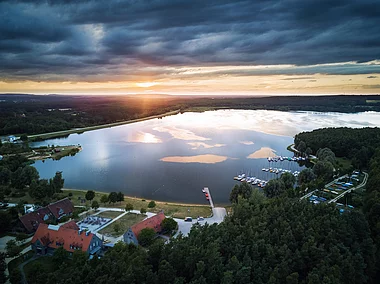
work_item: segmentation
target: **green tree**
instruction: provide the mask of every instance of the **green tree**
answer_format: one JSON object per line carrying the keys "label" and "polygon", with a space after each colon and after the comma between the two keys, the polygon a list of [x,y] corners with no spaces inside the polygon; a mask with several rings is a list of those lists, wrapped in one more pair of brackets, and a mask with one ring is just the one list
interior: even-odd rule
{"label": "green tree", "polygon": [[177,223],[173,218],[165,218],[161,223],[161,228],[163,232],[171,233],[172,231],[176,229],[178,224]]}
{"label": "green tree", "polygon": [[161,283],[173,283],[173,282],[175,278],[176,272],[173,267],[168,261],[164,260],[162,260],[159,265],[158,274],[160,284]]}
{"label": "green tree", "polygon": [[297,150],[301,152],[302,153],[304,153],[305,152],[307,147],[305,142],[304,141],[300,141],[297,146]]}
{"label": "green tree", "polygon": [[108,201],[109,203],[113,203],[113,204],[117,202],[118,200],[118,194],[116,192],[112,192],[110,193],[109,193],[108,197]]}
{"label": "green tree", "polygon": [[19,233],[18,235],[17,233],[16,240],[18,242],[20,242],[28,238],[28,235],[24,233]]}
{"label": "green tree", "polygon": [[23,189],[25,186],[25,184],[22,178],[21,177],[22,173],[22,169],[20,166],[16,171],[11,174],[11,184],[14,188],[19,189]]}
{"label": "green tree", "polygon": [[39,177],[39,174],[36,168],[28,165],[23,168],[19,177],[21,180],[21,182],[24,186],[29,185],[30,185],[33,180],[38,181]]}
{"label": "green tree", "polygon": [[267,197],[271,197],[270,198],[278,196],[284,193],[286,189],[284,182],[280,179],[273,179],[269,181],[264,188],[264,191]]}
{"label": "green tree", "polygon": [[93,200],[95,196],[95,192],[92,190],[88,190],[85,195],[86,200],[90,200],[89,201]]}
{"label": "green tree", "polygon": [[[12,221],[12,217],[10,213],[9,215],[9,211],[0,211],[0,233],[5,233],[11,226]],[[18,215],[16,211],[16,218],[18,217],[17,214]]]}
{"label": "green tree", "polygon": [[[11,271],[10,272],[9,279],[12,284],[17,284],[22,283],[22,276],[20,271],[19,268],[15,268]],[[1,277],[0,279],[0,283],[4,283],[6,282],[1,282]]]}
{"label": "green tree", "polygon": [[241,196],[246,199],[252,194],[252,188],[249,184],[245,183],[241,183],[240,185],[235,185],[230,194],[230,199],[231,203],[237,203],[238,201],[238,197]]}
{"label": "green tree", "polygon": [[11,179],[11,175],[12,173],[8,168],[1,166],[0,167],[0,185],[8,185]]}
{"label": "green tree", "polygon": [[150,201],[148,205],[148,208],[154,208],[156,205],[155,201]]}
{"label": "green tree", "polygon": [[106,195],[102,195],[100,199],[100,202],[104,204],[105,205],[108,201],[108,196]]}
{"label": "green tree", "polygon": [[125,206],[125,211],[128,212],[132,210],[133,210],[134,207],[133,206],[131,203],[127,203]]}
{"label": "green tree", "polygon": [[145,228],[141,230],[138,236],[138,241],[140,245],[145,246],[149,246],[153,241],[156,235],[156,232],[151,228]]}
{"label": "green tree", "polygon": [[91,207],[96,211],[100,206],[99,205],[98,201],[97,200],[93,200],[92,203]]}
{"label": "green tree", "polygon": [[322,161],[331,162],[329,163],[334,164],[336,161],[335,153],[329,148],[322,148],[317,151],[316,155],[319,160]]}
{"label": "green tree", "polygon": [[285,186],[285,189],[293,188],[294,186],[295,181],[296,183],[296,179],[294,175],[290,173],[286,172],[287,173],[283,173],[280,178],[283,182]]}
{"label": "green tree", "polygon": [[[2,252],[0,252],[0,283],[6,283],[7,278],[5,274],[5,272],[7,265],[5,261],[5,254]],[[16,282],[11,282],[14,283]]]}
{"label": "green tree", "polygon": [[17,244],[15,240],[11,239],[13,240],[9,240],[6,244],[6,251],[9,256],[10,257],[14,257],[18,255],[22,250]]}
{"label": "green tree", "polygon": [[37,182],[34,179],[32,182],[29,189],[29,193],[32,198],[40,201],[47,197],[51,197],[54,194],[48,180],[44,179],[42,179]]}
{"label": "green tree", "polygon": [[333,171],[334,169],[332,164],[330,163],[332,162],[324,161],[319,161],[314,165],[313,170],[314,174],[320,179],[326,182],[331,180],[333,176]]}
{"label": "green tree", "polygon": [[120,202],[124,201],[124,194],[122,192],[118,192],[117,195],[117,201]]}
{"label": "green tree", "polygon": [[298,183],[301,184],[306,184],[314,180],[316,176],[315,175],[312,169],[308,168],[306,168],[299,173],[298,178]]}
{"label": "green tree", "polygon": [[147,210],[145,208],[141,208],[140,211],[141,214],[146,214]]}
{"label": "green tree", "polygon": [[67,261],[69,255],[67,251],[61,246],[55,250],[53,255],[52,260],[56,269],[58,269],[63,263]]}
{"label": "green tree", "polygon": [[61,171],[57,171],[51,182],[51,184],[54,190],[54,192],[60,192],[64,185],[64,179],[62,177],[62,173]]}
{"label": "green tree", "polygon": [[312,154],[312,149],[309,147],[307,147],[305,151],[305,154],[308,156]]}

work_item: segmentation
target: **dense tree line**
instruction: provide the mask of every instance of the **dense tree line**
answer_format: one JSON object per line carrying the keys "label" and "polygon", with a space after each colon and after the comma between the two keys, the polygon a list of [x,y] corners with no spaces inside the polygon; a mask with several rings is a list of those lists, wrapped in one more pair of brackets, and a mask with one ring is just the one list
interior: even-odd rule
{"label": "dense tree line", "polygon": [[285,111],[297,110],[355,112],[370,110],[380,111],[380,104],[376,102],[380,96],[344,96],[314,97],[293,96],[285,97],[265,97],[261,98],[253,97],[249,98],[223,97],[217,98],[201,97],[167,96],[163,95],[145,96],[61,96],[54,95],[48,96],[20,95],[0,95],[0,135],[15,134],[36,134],[109,123],[160,114],[173,110],[230,108],[241,109],[265,109]]}
{"label": "dense tree line", "polygon": [[377,248],[376,254],[377,266],[377,283],[380,283],[380,147],[379,147],[372,158],[370,164],[369,174],[364,201],[363,210],[369,223],[372,235],[372,237]]}
{"label": "dense tree line", "polygon": [[361,212],[353,212],[340,215],[335,206],[323,204],[315,205],[305,202],[298,202],[285,198],[266,198],[260,191],[251,189],[252,195],[247,199],[239,196],[239,202],[233,205],[233,214],[219,225],[195,226],[188,237],[180,237],[167,244],[155,242],[146,250],[140,247],[119,243],[102,258],[83,262],[81,265],[68,264],[58,267],[56,271],[48,273],[41,269],[35,272],[34,279],[41,279],[29,283],[244,283],[369,283],[374,275],[375,267],[375,248],[371,239],[368,224]]}
{"label": "dense tree line", "polygon": [[[303,142],[313,150],[323,160],[329,151],[323,148],[328,147],[339,157],[343,157],[349,159],[356,168],[368,170],[369,176],[364,195],[364,199],[358,202],[363,205],[362,209],[364,213],[371,232],[371,236],[375,246],[375,276],[372,278],[374,283],[380,283],[380,128],[374,128],[352,129],[350,128],[330,128],[326,129],[322,129],[301,133],[296,135],[295,140],[296,147]],[[300,173],[299,180],[301,179],[310,182],[311,178],[306,178],[312,174],[305,170]],[[328,153],[327,156],[332,157]]]}
{"label": "dense tree line", "polygon": [[332,150],[337,157],[345,157],[352,160],[354,166],[360,169],[367,168],[370,158],[374,153],[376,148],[380,147],[380,128],[369,128],[357,129],[347,128],[331,128],[319,129],[309,132],[304,132],[300,133],[295,136],[295,146],[298,150],[299,146],[304,144],[312,150],[312,153],[317,154],[319,149],[328,148]]}

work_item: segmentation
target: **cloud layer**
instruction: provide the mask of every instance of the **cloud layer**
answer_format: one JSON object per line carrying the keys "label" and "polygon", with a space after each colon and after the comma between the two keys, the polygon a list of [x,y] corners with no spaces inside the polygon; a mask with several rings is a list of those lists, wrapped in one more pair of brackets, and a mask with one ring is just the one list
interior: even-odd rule
{"label": "cloud layer", "polygon": [[206,1],[202,0],[182,1],[118,1],[114,0],[100,1],[1,1],[0,6],[0,81],[12,82],[26,80],[52,82],[60,81],[113,82],[147,80],[159,80],[170,76],[180,80],[189,80],[205,77],[277,75],[311,75],[319,73],[340,75],[380,73],[380,19],[376,11],[380,11],[380,2],[375,0],[347,1],[290,1]]}

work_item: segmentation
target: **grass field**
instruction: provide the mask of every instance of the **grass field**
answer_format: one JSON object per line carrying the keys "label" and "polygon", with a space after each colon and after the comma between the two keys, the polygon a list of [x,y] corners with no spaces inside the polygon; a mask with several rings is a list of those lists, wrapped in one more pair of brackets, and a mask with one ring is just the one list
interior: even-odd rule
{"label": "grass field", "polygon": [[[128,213],[108,226],[98,232],[106,235],[110,235],[114,237],[118,237],[125,233],[128,229],[130,227],[135,224],[140,222],[141,221],[146,218],[146,215],[142,214],[140,214]],[[117,231],[113,230],[118,226],[119,230]]]}
{"label": "grass field", "polygon": [[110,211],[104,211],[96,215],[97,216],[105,218],[109,218],[113,219],[117,217],[123,213],[124,212]]}
{"label": "grass field", "polygon": [[[170,216],[176,218],[184,218],[190,216],[194,218],[198,216],[202,216],[206,217],[211,215],[212,213],[210,206],[203,205],[185,204],[181,204],[164,202],[156,201],[156,208],[148,208],[148,205],[151,200],[147,200],[143,201],[142,199],[127,197],[125,195],[124,202],[117,202],[114,204],[105,203],[107,204],[100,203],[101,196],[105,194],[108,195],[108,193],[99,192],[95,192],[95,196],[94,200],[98,201],[101,207],[125,208],[125,205],[128,203],[132,204],[135,210],[139,210],[144,207],[147,211],[157,213],[161,210],[164,210],[165,215]],[[79,190],[65,189],[61,197],[63,198],[69,196],[74,205],[90,206],[91,204],[88,200],[86,204],[80,203],[79,198],[84,198],[86,191],[84,190]]]}

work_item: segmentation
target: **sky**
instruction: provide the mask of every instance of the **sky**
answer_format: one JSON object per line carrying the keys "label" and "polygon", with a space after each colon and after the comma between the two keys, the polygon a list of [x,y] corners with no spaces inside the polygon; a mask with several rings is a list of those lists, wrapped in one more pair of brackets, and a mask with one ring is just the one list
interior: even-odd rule
{"label": "sky", "polygon": [[298,0],[257,0],[253,1],[195,0],[158,1],[128,0],[85,1],[77,0],[4,1],[0,2],[0,93],[120,94],[153,93],[183,95],[269,95],[306,94],[380,94],[380,0]]}

